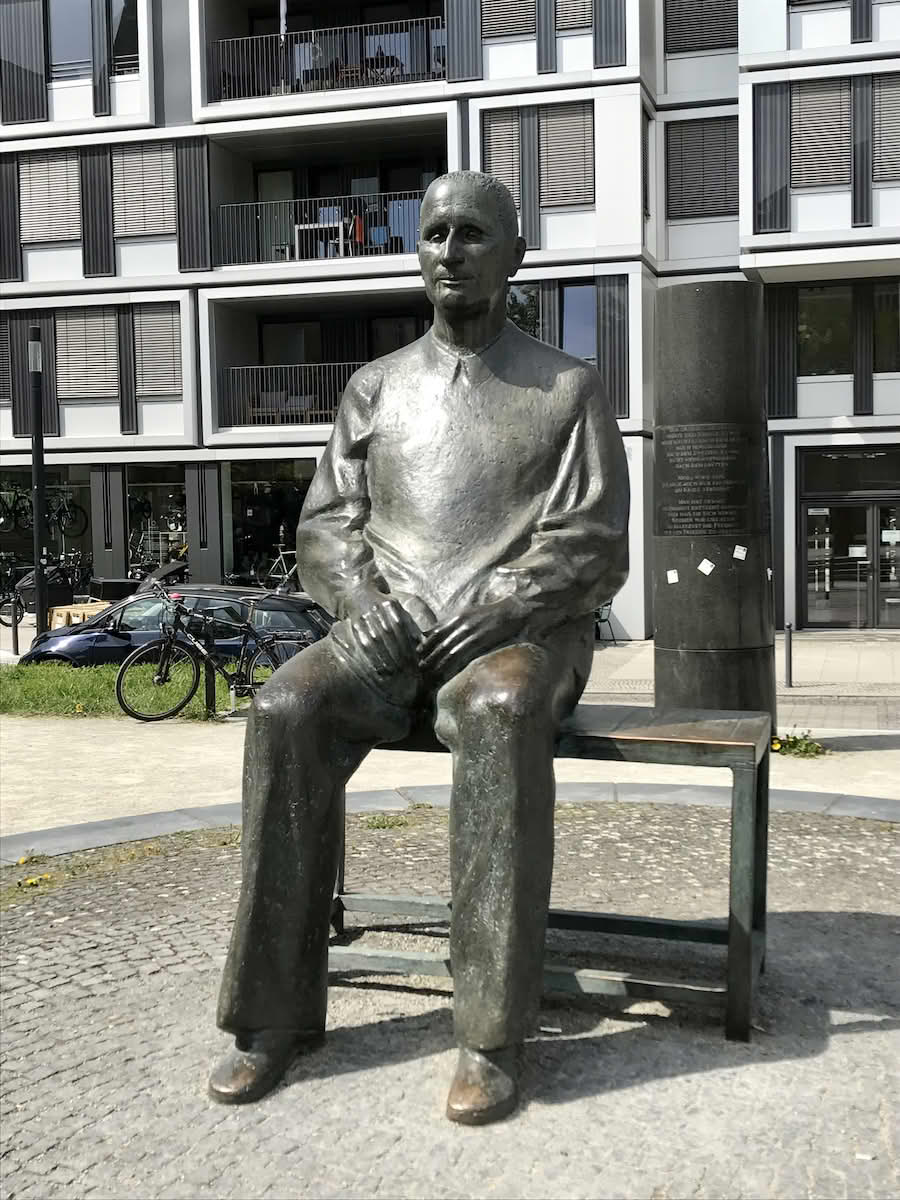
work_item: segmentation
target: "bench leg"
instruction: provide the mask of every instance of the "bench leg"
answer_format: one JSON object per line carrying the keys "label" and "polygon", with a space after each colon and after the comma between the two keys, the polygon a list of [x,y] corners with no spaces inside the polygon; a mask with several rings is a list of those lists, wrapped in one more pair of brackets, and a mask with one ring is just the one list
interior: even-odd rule
{"label": "bench leg", "polygon": [[341,840],[337,874],[331,912],[331,924],[336,935],[340,936],[344,931],[344,906],[341,898],[345,890],[346,834],[346,793],[342,790],[340,804],[341,811],[340,819]]}
{"label": "bench leg", "polygon": [[757,770],[754,859],[753,931],[759,942],[760,950],[759,969],[761,974],[765,967],[767,915],[767,867],[768,845],[769,803],[769,776],[770,754],[768,746]]}
{"label": "bench leg", "polygon": [[727,971],[726,1037],[731,1040],[749,1041],[754,989],[753,944],[754,903],[756,895],[755,875],[757,770],[753,767],[734,767],[733,774],[731,829],[730,887]]}

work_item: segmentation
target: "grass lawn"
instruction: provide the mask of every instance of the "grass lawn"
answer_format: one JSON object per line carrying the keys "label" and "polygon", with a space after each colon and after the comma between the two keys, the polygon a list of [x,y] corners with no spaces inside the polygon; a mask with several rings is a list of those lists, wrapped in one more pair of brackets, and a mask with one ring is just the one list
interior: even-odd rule
{"label": "grass lawn", "polygon": [[[112,664],[96,667],[74,668],[64,664],[45,663],[24,666],[14,665],[0,665],[0,713],[22,715],[46,715],[79,717],[94,716],[118,716],[129,719],[119,706],[115,693],[115,681],[119,666]],[[202,721],[206,717],[203,699],[204,686],[202,677],[196,695],[178,717]],[[229,693],[223,679],[216,675],[216,705],[218,713],[230,711]]]}

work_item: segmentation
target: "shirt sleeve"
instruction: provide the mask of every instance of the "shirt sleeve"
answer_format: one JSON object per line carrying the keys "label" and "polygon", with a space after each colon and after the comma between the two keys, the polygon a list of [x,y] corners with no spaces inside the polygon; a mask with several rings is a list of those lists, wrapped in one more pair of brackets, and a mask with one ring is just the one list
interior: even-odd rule
{"label": "shirt sleeve", "polygon": [[627,463],[622,438],[596,371],[579,372],[576,416],[552,486],[547,495],[527,548],[518,557],[491,570],[479,597],[485,603],[508,598],[518,600],[527,616],[526,628],[536,634],[586,614],[614,596],[628,574],[629,483]]}
{"label": "shirt sleeve", "polygon": [[363,532],[370,510],[366,459],[373,426],[373,414],[382,380],[365,369],[352,377],[344,392],[333,431],[304,502],[297,529],[297,551],[298,571],[303,589],[338,619],[356,615],[389,592],[377,569]]}

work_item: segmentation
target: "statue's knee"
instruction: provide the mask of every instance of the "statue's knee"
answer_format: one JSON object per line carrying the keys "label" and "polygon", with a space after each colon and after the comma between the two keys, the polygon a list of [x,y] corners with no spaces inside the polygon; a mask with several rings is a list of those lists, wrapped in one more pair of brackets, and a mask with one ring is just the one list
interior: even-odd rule
{"label": "statue's knee", "polygon": [[457,702],[457,719],[467,721],[488,721],[493,724],[502,723],[514,724],[527,723],[542,718],[547,708],[547,701],[543,690],[530,679],[511,679],[508,675],[498,674],[483,671],[473,678],[469,686],[462,690]]}
{"label": "statue's knee", "polygon": [[255,726],[274,726],[278,727],[293,726],[302,721],[309,714],[308,690],[299,687],[294,683],[273,679],[266,683],[255,695],[252,706],[252,718]]}

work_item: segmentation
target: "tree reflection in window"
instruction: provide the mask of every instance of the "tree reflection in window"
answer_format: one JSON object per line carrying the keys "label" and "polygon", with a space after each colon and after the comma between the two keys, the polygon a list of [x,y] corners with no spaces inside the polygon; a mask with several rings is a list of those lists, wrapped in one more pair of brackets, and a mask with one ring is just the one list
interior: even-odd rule
{"label": "tree reflection in window", "polygon": [[540,339],[540,289],[537,283],[510,285],[507,296],[507,315],[521,330],[533,337]]}

